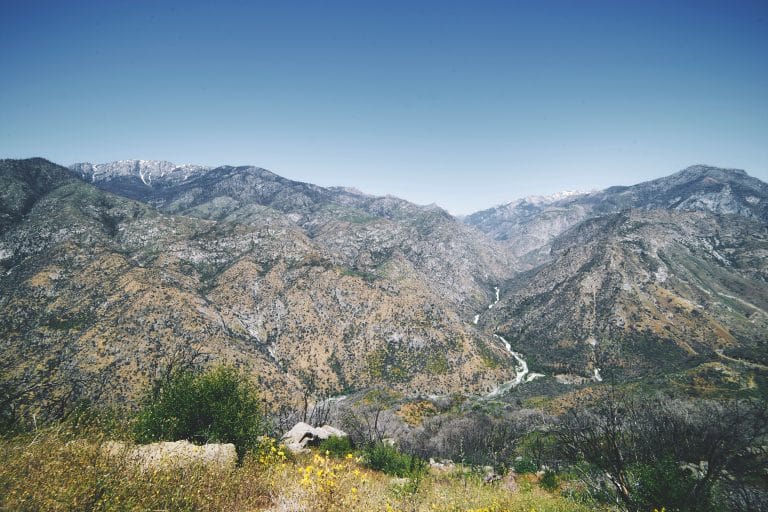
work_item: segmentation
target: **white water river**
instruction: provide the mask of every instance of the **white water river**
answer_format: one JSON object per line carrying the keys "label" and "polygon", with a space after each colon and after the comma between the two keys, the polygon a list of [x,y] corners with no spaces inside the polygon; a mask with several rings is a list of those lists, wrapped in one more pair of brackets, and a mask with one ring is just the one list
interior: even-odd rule
{"label": "white water river", "polygon": [[527,364],[520,353],[513,351],[510,343],[500,335],[495,334],[493,335],[503,343],[508,353],[514,358],[517,363],[515,367],[516,374],[513,380],[500,384],[485,397],[491,398],[499,396],[525,382],[530,382],[536,378],[544,376],[543,374],[530,372]]}

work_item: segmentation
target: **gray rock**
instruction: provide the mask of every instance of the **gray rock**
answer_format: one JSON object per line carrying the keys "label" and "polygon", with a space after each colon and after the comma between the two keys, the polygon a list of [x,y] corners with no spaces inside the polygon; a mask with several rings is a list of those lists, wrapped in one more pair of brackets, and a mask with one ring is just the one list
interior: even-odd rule
{"label": "gray rock", "polygon": [[430,457],[429,462],[430,468],[438,472],[452,472],[456,470],[456,466],[454,462],[448,459],[436,460]]}
{"label": "gray rock", "polygon": [[237,462],[237,454],[234,444],[209,444],[198,446],[187,441],[183,440],[172,442],[158,442],[145,445],[131,445],[113,440],[102,444],[102,450],[108,457],[121,459],[131,465],[135,465],[144,471],[158,468],[173,469],[184,468],[197,465],[216,467],[222,469],[229,469],[234,468]]}
{"label": "gray rock", "polygon": [[331,437],[346,437],[349,435],[341,430],[329,425],[325,425],[321,427],[315,427],[303,422],[299,422],[286,433],[282,437],[283,443],[289,450],[295,453],[300,453],[308,451],[308,446],[316,444]]}

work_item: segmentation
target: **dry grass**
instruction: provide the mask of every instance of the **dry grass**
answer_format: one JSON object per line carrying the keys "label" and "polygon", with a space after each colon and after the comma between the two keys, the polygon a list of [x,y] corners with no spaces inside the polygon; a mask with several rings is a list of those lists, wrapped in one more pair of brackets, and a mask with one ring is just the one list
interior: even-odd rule
{"label": "dry grass", "polygon": [[519,479],[521,491],[512,493],[497,486],[483,484],[482,479],[470,474],[427,474],[418,481],[398,479],[364,468],[352,455],[338,460],[317,453],[288,461],[272,444],[265,444],[262,452],[248,455],[239,467],[228,470],[198,467],[144,471],[109,457],[99,448],[103,439],[97,434],[76,436],[63,429],[50,429],[35,434],[0,441],[0,511],[52,511],[75,510],[111,511],[246,511],[267,510],[276,512],[321,511],[431,511],[546,512],[587,511],[595,508],[581,506],[538,488],[533,477]]}

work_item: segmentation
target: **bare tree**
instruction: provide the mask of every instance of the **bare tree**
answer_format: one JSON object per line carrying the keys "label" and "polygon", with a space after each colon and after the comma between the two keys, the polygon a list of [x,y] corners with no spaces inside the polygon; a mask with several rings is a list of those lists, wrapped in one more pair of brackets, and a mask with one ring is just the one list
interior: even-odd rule
{"label": "bare tree", "polygon": [[530,410],[521,410],[495,417],[482,412],[467,412],[460,415],[441,415],[426,420],[423,425],[407,436],[404,442],[406,450],[423,458],[433,457],[452,460],[478,466],[491,465],[498,469],[508,467],[512,464],[521,440],[533,431],[546,425],[547,421],[543,414]]}
{"label": "bare tree", "polygon": [[209,354],[204,352],[189,344],[185,343],[176,343],[158,359],[155,371],[155,377],[152,384],[151,393],[152,398],[157,398],[164,386],[168,385],[177,374],[189,371],[199,370],[209,358]]}
{"label": "bare tree", "polygon": [[384,441],[387,431],[386,410],[393,405],[393,398],[389,393],[383,390],[371,390],[358,403],[345,407],[340,413],[342,427],[349,435],[355,444],[366,445],[380,443]]}
{"label": "bare tree", "polygon": [[[612,487],[619,502],[625,510],[636,511],[664,507],[668,510],[705,510],[712,504],[714,485],[727,477],[745,473],[744,461],[757,455],[752,452],[768,432],[768,416],[765,403],[755,400],[729,401],[687,401],[662,398],[630,398],[611,388],[609,393],[599,404],[587,409],[574,409],[564,416],[556,430],[561,449],[574,461],[586,461],[602,474]],[[585,481],[593,486],[600,493],[599,476],[584,472]]]}

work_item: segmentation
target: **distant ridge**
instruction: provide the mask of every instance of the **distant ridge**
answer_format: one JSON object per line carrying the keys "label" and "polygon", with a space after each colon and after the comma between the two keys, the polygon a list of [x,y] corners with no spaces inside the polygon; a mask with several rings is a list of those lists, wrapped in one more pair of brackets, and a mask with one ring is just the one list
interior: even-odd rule
{"label": "distant ridge", "polygon": [[672,209],[682,211],[705,211],[718,214],[733,214],[761,221],[768,221],[768,185],[739,169],[724,169],[703,165],[694,165],[671,175],[631,186],[615,186],[603,190],[551,198],[537,202],[523,199],[471,214],[465,217],[464,221],[500,241],[506,242],[517,256],[534,265],[543,262],[548,252],[548,245],[554,237],[590,217],[614,213],[630,208],[645,209]]}

